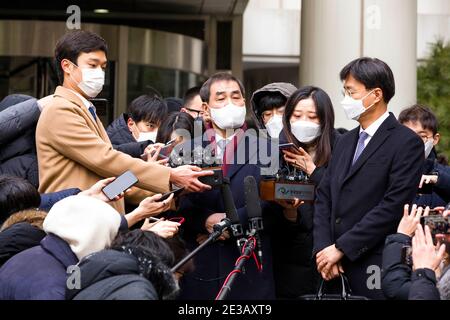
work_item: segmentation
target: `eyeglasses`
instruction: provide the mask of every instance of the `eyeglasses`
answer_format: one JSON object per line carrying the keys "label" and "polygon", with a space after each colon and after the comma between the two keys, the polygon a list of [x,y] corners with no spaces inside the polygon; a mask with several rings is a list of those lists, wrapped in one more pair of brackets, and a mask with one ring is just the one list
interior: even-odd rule
{"label": "eyeglasses", "polygon": [[184,108],[187,110],[191,112],[195,112],[197,115],[197,117],[202,116],[203,116],[204,112],[205,111],[201,111],[189,108]]}
{"label": "eyeglasses", "polygon": [[423,135],[420,136],[420,137],[423,141],[424,143],[427,142],[428,139],[433,139],[433,136],[428,136],[430,137]]}

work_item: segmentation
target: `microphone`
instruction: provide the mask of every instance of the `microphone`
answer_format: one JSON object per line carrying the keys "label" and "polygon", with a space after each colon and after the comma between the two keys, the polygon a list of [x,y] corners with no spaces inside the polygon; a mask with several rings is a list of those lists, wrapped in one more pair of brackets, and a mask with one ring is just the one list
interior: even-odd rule
{"label": "microphone", "polygon": [[262,212],[260,202],[259,193],[256,181],[253,176],[247,176],[244,180],[244,192],[246,204],[249,223],[250,234],[254,234],[257,241],[257,251],[258,257],[262,266],[262,251],[261,240],[259,235],[259,231],[263,230],[263,225]]}
{"label": "microphone", "polygon": [[226,218],[225,218],[220,221],[220,222],[213,225],[213,232],[215,232],[219,233],[219,235],[221,234],[227,229],[231,227],[231,223],[230,219]]}
{"label": "microphone", "polygon": [[231,224],[230,228],[234,237],[238,238],[242,237],[244,233],[234,202],[233,196],[229,185],[230,183],[229,178],[223,177],[223,183],[221,186],[221,193],[223,198],[224,208],[227,218],[230,220]]}

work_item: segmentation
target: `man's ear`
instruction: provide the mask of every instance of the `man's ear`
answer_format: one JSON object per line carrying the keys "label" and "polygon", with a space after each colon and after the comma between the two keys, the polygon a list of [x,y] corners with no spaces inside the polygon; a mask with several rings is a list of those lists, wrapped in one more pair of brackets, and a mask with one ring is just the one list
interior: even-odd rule
{"label": "man's ear", "polygon": [[62,70],[66,73],[72,73],[73,71],[74,66],[72,64],[68,59],[63,59],[60,63]]}
{"label": "man's ear", "polygon": [[131,132],[132,132],[132,128],[135,123],[130,116],[129,118],[128,116],[127,124],[128,128],[130,131]]}
{"label": "man's ear", "polygon": [[433,145],[435,146],[439,143],[440,139],[440,134],[438,133],[436,133],[433,138]]}
{"label": "man's ear", "polygon": [[383,100],[383,93],[381,89],[380,88],[376,88],[374,91],[374,92],[376,99],[376,103],[377,103]]}
{"label": "man's ear", "polygon": [[203,101],[202,106],[204,112],[208,112],[209,111],[209,107],[208,103],[204,102]]}

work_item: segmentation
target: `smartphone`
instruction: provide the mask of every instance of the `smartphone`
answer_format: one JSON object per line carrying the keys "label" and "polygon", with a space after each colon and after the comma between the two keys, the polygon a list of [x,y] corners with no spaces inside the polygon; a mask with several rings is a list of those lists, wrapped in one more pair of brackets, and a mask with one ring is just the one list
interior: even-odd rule
{"label": "smartphone", "polygon": [[129,170],[119,176],[112,182],[106,186],[102,189],[103,192],[109,200],[112,200],[126,190],[134,185],[139,181],[137,177]]}
{"label": "smartphone", "polygon": [[428,225],[430,229],[431,233],[433,237],[437,234],[450,234],[450,217],[444,217],[441,215],[431,215],[427,216],[421,217],[421,221],[422,226]]}
{"label": "smartphone", "polygon": [[297,148],[294,143],[286,143],[282,144],[279,144],[279,150],[288,150],[292,152],[296,152]]}
{"label": "smartphone", "polygon": [[157,200],[159,202],[167,199],[172,194],[174,194],[174,197],[180,194],[185,188],[183,187],[176,189],[163,194],[161,198]]}
{"label": "smartphone", "polygon": [[426,184],[424,182],[421,188],[418,188],[417,193],[418,194],[422,195],[423,194],[429,194],[433,193],[433,184]]}
{"label": "smartphone", "polygon": [[[197,179],[204,184],[209,185],[212,187],[214,187],[221,186],[223,183],[223,174],[222,169],[213,169],[211,170],[215,173],[212,175],[206,176],[202,176]],[[205,168],[205,170],[209,170],[211,169]]]}
{"label": "smartphone", "polygon": [[401,255],[401,259],[402,263],[407,265],[411,267],[413,266],[412,255],[412,247],[410,246],[403,246],[402,249]]}

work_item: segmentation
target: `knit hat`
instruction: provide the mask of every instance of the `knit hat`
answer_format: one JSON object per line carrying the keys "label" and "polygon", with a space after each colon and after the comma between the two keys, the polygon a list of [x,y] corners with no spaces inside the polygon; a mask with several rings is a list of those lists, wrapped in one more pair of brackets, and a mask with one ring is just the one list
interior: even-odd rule
{"label": "knit hat", "polygon": [[51,208],[44,221],[43,226],[45,232],[54,234],[67,242],[72,250],[79,260],[90,254],[104,249],[110,246],[111,242],[117,235],[121,221],[121,216],[116,210],[106,203],[98,199],[81,195],[76,195],[65,198],[57,203]]}

